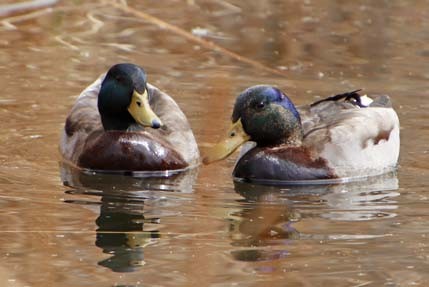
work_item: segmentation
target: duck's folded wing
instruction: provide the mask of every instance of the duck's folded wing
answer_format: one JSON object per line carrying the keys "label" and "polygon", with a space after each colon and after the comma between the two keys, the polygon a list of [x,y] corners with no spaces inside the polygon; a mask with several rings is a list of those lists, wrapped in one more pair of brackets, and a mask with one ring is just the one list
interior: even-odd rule
{"label": "duck's folded wing", "polygon": [[[340,117],[342,117],[341,113],[345,110],[358,110],[365,109],[364,107],[360,107],[354,101],[330,100],[328,98],[309,105],[305,105],[297,107],[300,114],[303,128],[305,133],[320,125],[325,125],[333,119],[335,121],[341,120]],[[373,99],[366,96],[360,96],[360,101],[369,108],[376,107],[392,108],[392,104],[388,95],[380,95],[373,98]]]}
{"label": "duck's folded wing", "polygon": [[400,140],[399,137],[399,120],[396,113],[392,108],[378,107],[370,107],[366,108],[359,108],[336,110],[329,114],[314,116],[315,119],[307,118],[307,122],[311,122],[305,131],[304,140],[304,145],[311,148],[320,156],[327,160],[330,167],[335,170],[336,174],[341,177],[351,176],[372,175],[386,172],[386,169],[392,169],[396,166],[399,155]]}
{"label": "duck's folded wing", "polygon": [[76,101],[67,118],[62,134],[60,144],[60,152],[65,159],[75,163],[81,152],[84,144],[89,134],[102,128],[101,121],[97,106],[97,99],[102,80],[103,80],[105,76],[104,74],[85,89],[79,96]]}
{"label": "duck's folded wing", "polygon": [[154,111],[161,120],[163,124],[163,127],[159,129],[147,129],[148,132],[169,142],[183,157],[188,164],[196,164],[199,159],[199,150],[193,133],[187,118],[178,105],[170,96],[153,85],[148,84],[148,90],[151,95],[150,104]]}

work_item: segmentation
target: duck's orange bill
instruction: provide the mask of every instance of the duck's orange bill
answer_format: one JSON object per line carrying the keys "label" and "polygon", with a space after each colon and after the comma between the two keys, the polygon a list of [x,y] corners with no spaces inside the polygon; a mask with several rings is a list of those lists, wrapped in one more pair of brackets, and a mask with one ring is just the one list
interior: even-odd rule
{"label": "duck's orange bill", "polygon": [[240,146],[245,142],[250,140],[250,136],[244,131],[241,121],[241,118],[234,123],[232,125],[228,132],[226,137],[218,143],[204,152],[205,156],[203,158],[203,164],[209,164],[216,161],[224,159],[232,153]]}

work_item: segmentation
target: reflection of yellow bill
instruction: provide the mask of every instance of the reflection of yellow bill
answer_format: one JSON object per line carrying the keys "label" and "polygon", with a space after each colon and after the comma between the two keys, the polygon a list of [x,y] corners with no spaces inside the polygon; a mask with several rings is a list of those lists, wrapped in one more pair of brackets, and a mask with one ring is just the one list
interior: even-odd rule
{"label": "reflection of yellow bill", "polygon": [[246,141],[250,140],[250,137],[244,130],[240,119],[233,123],[229,130],[226,138],[222,140],[214,146],[205,151],[205,156],[203,159],[203,164],[208,164],[225,158],[233,152],[241,145]]}
{"label": "reflection of yellow bill", "polygon": [[128,110],[137,123],[141,124],[141,125],[150,127],[159,126],[163,125],[161,121],[151,108],[149,102],[147,90],[145,90],[143,94],[140,94],[136,91],[133,93],[130,105],[129,104]]}

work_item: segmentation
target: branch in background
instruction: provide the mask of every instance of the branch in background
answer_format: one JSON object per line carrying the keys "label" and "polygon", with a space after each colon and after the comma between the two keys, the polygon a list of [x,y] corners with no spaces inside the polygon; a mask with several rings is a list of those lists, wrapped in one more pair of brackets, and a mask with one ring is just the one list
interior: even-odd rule
{"label": "branch in background", "polygon": [[282,76],[287,76],[287,73],[267,66],[261,63],[251,59],[242,56],[218,45],[213,42],[204,39],[200,37],[196,36],[189,32],[181,28],[168,23],[156,17],[128,6],[121,1],[122,3],[112,0],[106,2],[110,4],[110,5],[126,13],[134,15],[136,17],[140,18],[161,28],[169,31],[175,34],[183,37],[192,42],[199,44],[207,49],[212,50],[232,58],[240,62],[245,63],[264,71],[274,74]]}
{"label": "branch in background", "polygon": [[1,5],[0,6],[0,17],[6,16],[7,15],[25,12],[29,10],[39,9],[45,7],[50,6],[55,4],[59,1],[57,0],[36,0],[32,1],[18,3]]}

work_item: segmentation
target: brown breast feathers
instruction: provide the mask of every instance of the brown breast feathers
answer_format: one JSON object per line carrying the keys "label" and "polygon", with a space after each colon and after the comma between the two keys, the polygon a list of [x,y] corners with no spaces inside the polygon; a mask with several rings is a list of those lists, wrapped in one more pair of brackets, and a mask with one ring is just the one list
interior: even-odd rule
{"label": "brown breast feathers", "polygon": [[175,151],[169,144],[145,132],[104,131],[99,133],[91,135],[86,142],[84,149],[78,160],[78,165],[81,167],[98,170],[115,170],[138,171],[150,171],[180,169],[186,167],[187,165],[182,156]]}

